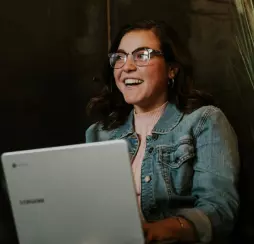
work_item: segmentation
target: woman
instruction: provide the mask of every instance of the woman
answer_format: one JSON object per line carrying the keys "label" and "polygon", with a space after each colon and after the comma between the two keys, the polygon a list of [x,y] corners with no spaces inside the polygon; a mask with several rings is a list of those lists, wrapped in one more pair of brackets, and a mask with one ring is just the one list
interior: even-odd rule
{"label": "woman", "polygon": [[88,107],[90,114],[97,115],[97,123],[93,124],[86,132],[86,140],[89,142],[118,139],[124,139],[128,142],[139,205],[144,222],[143,226],[148,242],[152,240],[171,240],[197,242],[207,242],[227,237],[233,229],[238,207],[238,197],[236,186],[239,164],[237,141],[233,130],[221,110],[213,106],[211,97],[193,89],[192,70],[189,52],[182,47],[175,31],[163,22],[149,21],[143,21],[125,27],[120,32],[113,43],[110,51],[108,71],[105,75],[105,85],[100,95],[92,99]]}

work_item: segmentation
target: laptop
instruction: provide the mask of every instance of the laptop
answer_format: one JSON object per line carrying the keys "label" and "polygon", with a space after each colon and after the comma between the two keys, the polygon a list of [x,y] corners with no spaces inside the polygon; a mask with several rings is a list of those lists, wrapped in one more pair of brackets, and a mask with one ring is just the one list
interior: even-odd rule
{"label": "laptop", "polygon": [[20,244],[138,244],[144,244],[144,239],[129,159],[127,143],[123,140],[110,141],[66,146],[6,153],[2,154],[2,162],[9,196],[19,241]]}

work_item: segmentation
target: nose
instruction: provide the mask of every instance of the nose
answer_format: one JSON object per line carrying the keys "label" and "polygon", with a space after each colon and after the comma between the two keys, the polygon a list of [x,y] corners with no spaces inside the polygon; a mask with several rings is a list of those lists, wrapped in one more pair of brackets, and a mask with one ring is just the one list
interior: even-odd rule
{"label": "nose", "polygon": [[132,55],[128,55],[127,58],[126,62],[123,67],[123,70],[128,73],[128,72],[135,71],[137,68],[134,62],[133,57]]}

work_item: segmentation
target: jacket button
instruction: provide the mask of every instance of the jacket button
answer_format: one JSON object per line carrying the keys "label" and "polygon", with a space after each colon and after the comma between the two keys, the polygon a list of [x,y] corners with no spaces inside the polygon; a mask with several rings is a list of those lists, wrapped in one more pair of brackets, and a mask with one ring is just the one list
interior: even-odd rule
{"label": "jacket button", "polygon": [[153,140],[157,140],[158,138],[158,134],[153,134],[152,136]]}
{"label": "jacket button", "polygon": [[151,181],[151,177],[150,176],[146,176],[144,180],[145,180],[146,184],[147,183]]}
{"label": "jacket button", "polygon": [[152,147],[147,151],[150,153],[152,153],[154,148]]}

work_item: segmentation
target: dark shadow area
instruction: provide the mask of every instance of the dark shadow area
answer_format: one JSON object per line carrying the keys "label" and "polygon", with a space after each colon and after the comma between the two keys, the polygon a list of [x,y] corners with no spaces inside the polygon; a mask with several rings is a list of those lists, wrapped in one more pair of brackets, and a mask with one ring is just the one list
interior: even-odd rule
{"label": "dark shadow area", "polygon": [[[22,1],[12,0],[0,2],[0,27],[1,31],[0,46],[0,108],[1,112],[0,133],[1,137],[0,152],[12,151],[82,143],[85,143],[85,131],[90,122],[85,113],[86,103],[98,87],[94,82],[93,78],[101,68],[100,58],[107,54],[106,1],[99,0],[95,1],[89,0],[85,1],[79,0],[72,1],[68,0],[56,1],[58,0],[36,1],[26,0]],[[2,169],[0,169],[1,192],[0,197],[0,244],[6,244],[17,243],[15,232],[5,188]]]}

